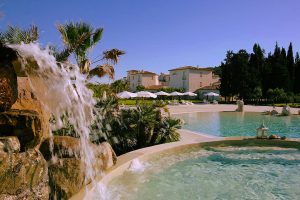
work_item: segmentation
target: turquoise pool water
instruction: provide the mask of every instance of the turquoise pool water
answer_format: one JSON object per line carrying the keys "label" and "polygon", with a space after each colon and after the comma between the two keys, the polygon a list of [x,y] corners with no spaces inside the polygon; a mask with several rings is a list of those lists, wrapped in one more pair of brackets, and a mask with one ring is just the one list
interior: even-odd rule
{"label": "turquoise pool water", "polygon": [[198,199],[209,200],[230,200],[237,199],[258,200],[262,199],[267,200],[273,200],[280,199],[285,200],[300,199],[300,151],[296,149],[266,148],[258,147],[239,148],[235,147],[224,147],[222,148],[215,148],[192,150],[185,152],[168,155],[161,154],[146,163],[142,163],[145,168],[143,171],[128,171],[123,175],[115,179],[108,187],[111,199],[132,200],[194,200]]}
{"label": "turquoise pool water", "polygon": [[229,112],[212,112],[208,113],[204,112],[199,112],[197,113],[193,113],[177,114],[173,116],[177,118],[183,119],[185,123],[183,126],[183,128],[193,131],[219,136],[225,137],[232,136],[256,136],[256,128],[264,121],[266,125],[269,129],[269,134],[277,134],[281,136],[285,136],[293,138],[300,138],[300,117],[295,115],[294,116],[282,117],[266,115],[259,113],[253,113],[245,112],[247,113]]}

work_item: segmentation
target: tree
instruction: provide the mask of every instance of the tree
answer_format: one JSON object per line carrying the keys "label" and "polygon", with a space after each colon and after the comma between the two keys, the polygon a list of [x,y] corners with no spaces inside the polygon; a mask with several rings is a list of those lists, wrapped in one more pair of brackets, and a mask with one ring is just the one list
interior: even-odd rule
{"label": "tree", "polygon": [[144,91],[145,89],[146,88],[142,85],[138,85],[136,88],[136,91]]}
{"label": "tree", "polygon": [[4,32],[0,33],[0,42],[4,44],[19,44],[23,42],[23,43],[28,44],[34,42],[36,42],[39,38],[39,34],[38,27],[34,25],[31,25],[30,28],[26,29],[23,29],[17,26],[8,26],[7,30]]}
{"label": "tree", "polygon": [[255,100],[256,98],[257,103],[258,101],[262,96],[263,94],[262,93],[262,89],[260,87],[256,87],[253,91],[252,96]]}
{"label": "tree", "polygon": [[129,85],[128,81],[123,79],[120,79],[116,81],[111,84],[111,89],[116,93],[122,92],[123,91],[127,91],[129,89]]}
{"label": "tree", "polygon": [[221,95],[225,97],[225,99],[226,101],[228,96],[229,97],[233,96],[233,84],[232,86],[233,72],[231,62],[233,55],[234,55],[232,51],[227,51],[226,57],[224,61],[226,62],[224,63],[222,62],[220,67],[221,71],[221,77],[220,75],[221,80],[220,91]]}
{"label": "tree", "polygon": [[294,81],[295,79],[294,84],[294,93],[295,93],[299,94],[300,92],[300,59],[298,51],[296,54],[295,61],[295,77]]}
{"label": "tree", "polygon": [[[84,22],[80,22],[74,23],[70,22],[65,24],[58,24],[57,28],[61,35],[62,40],[65,46],[64,50],[58,53],[55,53],[57,59],[62,62],[67,60],[72,53],[75,57],[76,61],[81,73],[88,74],[89,79],[94,76],[102,77],[108,75],[112,79],[114,79],[114,66],[119,60],[119,56],[125,54],[125,52],[117,49],[113,49],[105,52],[104,51],[102,59],[96,61],[92,63],[88,56],[90,50],[101,40],[103,32],[103,28],[93,28],[91,25]],[[91,65],[100,61],[105,60],[106,62],[100,65],[96,65],[91,71]]]}
{"label": "tree", "polygon": [[265,60],[264,56],[264,52],[259,45],[260,44],[254,44],[253,49],[253,53],[251,53],[249,63],[249,67],[250,79],[251,83],[250,84],[251,88],[255,88],[257,86],[261,87],[262,86],[262,82],[264,69],[264,64]]}
{"label": "tree", "polygon": [[294,91],[295,74],[295,67],[293,51],[292,43],[290,43],[288,48],[287,59],[287,66],[289,73],[290,84],[289,87],[289,91]]}
{"label": "tree", "polygon": [[276,44],[273,56],[270,57],[269,63],[272,68],[271,77],[272,79],[270,80],[272,84],[271,83],[271,88],[281,88],[285,90],[285,91],[289,91],[289,85],[290,87],[289,78],[289,72],[287,67],[287,63],[286,52],[284,48],[281,49],[279,48],[277,42]]}

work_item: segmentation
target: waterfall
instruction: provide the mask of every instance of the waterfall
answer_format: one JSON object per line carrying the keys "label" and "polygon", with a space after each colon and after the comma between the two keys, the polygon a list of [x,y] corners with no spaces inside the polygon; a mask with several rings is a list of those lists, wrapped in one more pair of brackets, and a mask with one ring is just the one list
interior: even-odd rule
{"label": "waterfall", "polygon": [[90,132],[89,128],[95,117],[95,113],[94,106],[96,102],[91,91],[86,86],[86,76],[80,73],[79,67],[66,63],[58,63],[48,48],[44,49],[40,48],[39,44],[31,43],[32,44],[9,45],[9,47],[17,51],[21,60],[22,67],[29,79],[31,88],[39,101],[40,101],[45,111],[52,114],[55,122],[50,126],[50,136],[52,131],[62,127],[63,123],[61,119],[62,116],[67,113],[69,122],[74,128],[75,132],[79,135],[81,144],[80,155],[85,167],[86,181],[91,180],[95,183],[94,178],[101,171],[95,165],[95,156],[91,147],[89,137]]}

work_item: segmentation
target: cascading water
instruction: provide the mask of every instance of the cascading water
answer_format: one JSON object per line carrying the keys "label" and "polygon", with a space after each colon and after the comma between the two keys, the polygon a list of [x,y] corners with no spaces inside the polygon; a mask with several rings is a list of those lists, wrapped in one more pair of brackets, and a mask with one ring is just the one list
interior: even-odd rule
{"label": "cascading water", "polygon": [[61,119],[62,116],[67,113],[69,122],[74,128],[75,132],[79,135],[81,144],[80,153],[81,158],[84,164],[86,181],[93,181],[96,174],[100,173],[99,167],[95,167],[95,156],[91,147],[89,137],[90,132],[89,128],[94,119],[94,106],[96,102],[91,91],[86,86],[86,76],[81,74],[78,67],[70,64],[58,64],[53,55],[51,55],[49,49],[41,49],[38,44],[30,43],[32,44],[9,45],[9,47],[17,51],[21,58],[23,67],[29,79],[31,87],[37,98],[42,104],[43,108],[47,112],[52,114],[56,122],[50,127],[51,131],[57,129],[62,127],[63,123]]}

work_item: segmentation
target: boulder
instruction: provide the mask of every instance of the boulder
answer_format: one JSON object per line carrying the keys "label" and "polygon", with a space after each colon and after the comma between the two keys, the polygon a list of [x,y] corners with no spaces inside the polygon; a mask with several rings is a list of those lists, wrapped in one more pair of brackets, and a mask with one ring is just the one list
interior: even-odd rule
{"label": "boulder", "polygon": [[288,107],[287,105],[283,107],[282,110],[281,115],[283,116],[287,116],[291,115],[291,111],[289,105]]}
{"label": "boulder", "polygon": [[[18,97],[17,101],[13,104],[11,109],[16,110],[28,110],[36,112],[39,117],[41,125],[41,131],[42,135],[41,136],[42,140],[47,138],[49,137],[50,129],[49,121],[50,117],[50,113],[46,112],[41,103],[37,98],[32,90],[30,86],[30,80],[26,77],[17,77],[18,89]],[[46,92],[46,89],[42,89],[45,90]]]}
{"label": "boulder", "polygon": [[19,141],[17,137],[11,136],[13,137],[0,137],[0,151],[2,151],[8,153],[18,153],[20,150],[20,145]]}
{"label": "boulder", "polygon": [[32,111],[20,110],[11,110],[4,112],[0,113],[0,135],[1,137],[6,136],[16,136],[18,139],[20,143],[20,149],[23,153],[26,149],[34,148],[38,145],[39,145],[42,139],[41,122],[41,120],[36,112]]}
{"label": "boulder", "polygon": [[279,114],[277,110],[273,109],[270,113],[272,115],[278,115]]}
{"label": "boulder", "polygon": [[18,96],[17,83],[17,75],[15,72],[12,62],[17,59],[17,55],[15,51],[0,44],[0,112],[6,111],[10,109],[12,105],[16,102]]}
{"label": "boulder", "polygon": [[269,139],[280,139],[280,136],[273,134],[269,136]]}
{"label": "boulder", "polygon": [[[50,194],[50,199],[67,199],[77,193],[83,187],[91,180],[86,180],[85,171],[85,163],[81,160],[80,151],[81,144],[80,139],[72,137],[66,136],[54,136],[53,138],[49,138],[44,141],[41,145],[40,150],[46,159],[49,160],[49,180],[51,193]],[[116,156],[114,152],[109,144],[105,142],[98,145],[90,143],[91,146],[96,159],[93,168],[96,172],[96,174],[101,174],[101,172],[109,168],[116,163]],[[51,153],[49,146],[52,145],[53,150]],[[53,153],[54,158],[51,157]]]}
{"label": "boulder", "polygon": [[10,153],[2,154],[0,158],[0,199],[42,199],[48,199],[49,193],[48,184],[48,172],[47,163],[43,157],[40,152],[32,149],[25,152],[19,153]]}

